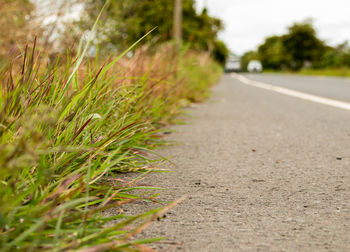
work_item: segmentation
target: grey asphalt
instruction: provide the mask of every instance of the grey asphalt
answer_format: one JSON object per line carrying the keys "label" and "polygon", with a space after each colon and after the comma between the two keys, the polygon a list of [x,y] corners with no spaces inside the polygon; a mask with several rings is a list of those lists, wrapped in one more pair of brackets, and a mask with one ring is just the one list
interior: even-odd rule
{"label": "grey asphalt", "polygon": [[253,80],[254,80],[274,85],[279,86],[298,91],[323,97],[337,100],[341,101],[350,102],[350,78],[327,77],[317,76],[319,77],[307,76],[303,76],[287,74],[282,75],[280,74],[245,74],[245,76]]}
{"label": "grey asphalt", "polygon": [[[153,174],[142,183],[168,188],[160,194],[162,199],[173,200],[187,194],[187,199],[174,208],[162,219],[151,226],[142,236],[168,236],[168,242],[155,246],[161,251],[172,249],[176,251],[350,251],[350,111],[343,110],[283,95],[243,84],[226,74],[213,89],[212,96],[206,103],[191,107],[188,111],[191,116],[187,121],[191,124],[174,126],[175,132],[166,138],[182,143],[162,150],[161,154],[171,157],[176,166],[168,166],[172,173]],[[292,77],[261,75],[254,75],[255,79],[278,83],[278,79],[285,83],[293,82]],[[134,211],[144,210],[155,206],[147,203],[137,203]],[[307,77],[294,77],[297,81],[312,80],[312,83],[323,82],[322,79]],[[131,207],[125,210],[133,212]]]}

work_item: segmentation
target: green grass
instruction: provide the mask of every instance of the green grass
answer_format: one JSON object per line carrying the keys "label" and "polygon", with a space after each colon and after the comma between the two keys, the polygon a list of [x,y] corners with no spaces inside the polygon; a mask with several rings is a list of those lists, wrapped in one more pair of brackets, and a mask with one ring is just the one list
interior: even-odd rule
{"label": "green grass", "polygon": [[[159,208],[136,216],[119,215],[108,217],[103,216],[103,211],[112,207],[117,207],[139,200],[153,200],[157,188],[138,185],[139,180],[157,170],[158,160],[151,159],[147,151],[163,144],[160,131],[174,119],[189,102],[202,101],[208,94],[208,90],[221,74],[220,67],[205,55],[185,50],[181,56],[174,56],[171,45],[163,45],[158,48],[155,54],[150,55],[143,49],[137,51],[132,59],[110,59],[100,65],[101,59],[89,59],[64,57],[52,63],[35,52],[35,48],[27,48],[23,51],[21,66],[14,60],[12,66],[0,73],[1,88],[0,111],[0,245],[1,251],[64,251],[91,248],[95,251],[111,250],[124,251],[142,250],[147,243],[158,239],[138,240],[133,237],[163,212]],[[141,175],[135,180],[126,182],[118,179],[121,172],[137,172]],[[114,220],[118,221],[113,226],[107,225]]]}
{"label": "green grass", "polygon": [[301,75],[318,76],[325,76],[344,77],[350,77],[350,68],[344,67],[340,67],[342,68],[336,68],[316,69],[303,69],[299,71],[295,72],[288,71],[284,71],[268,70],[270,69],[264,70],[264,73],[270,73],[289,74],[297,74]]}
{"label": "green grass", "polygon": [[350,77],[350,68],[344,67],[340,67],[342,68],[335,68],[317,69],[302,69],[299,73],[303,75],[307,75],[324,76],[331,76],[346,77]]}

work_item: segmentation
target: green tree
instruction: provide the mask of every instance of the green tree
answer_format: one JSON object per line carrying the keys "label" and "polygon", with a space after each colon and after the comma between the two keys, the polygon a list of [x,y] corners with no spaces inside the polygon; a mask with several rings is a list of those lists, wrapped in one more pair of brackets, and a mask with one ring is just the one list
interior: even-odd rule
{"label": "green tree", "polygon": [[279,36],[273,36],[266,38],[263,44],[258,47],[258,50],[259,58],[261,61],[264,68],[265,69],[269,69],[278,70],[282,68],[287,64],[286,59],[284,55],[284,50],[282,38]]}
{"label": "green tree", "polygon": [[[172,39],[174,0],[160,0],[156,1],[150,0],[130,0],[126,1],[112,0],[104,14],[103,22],[100,23],[96,35],[102,47],[113,48],[121,50],[129,46],[150,30],[157,27],[153,34],[144,39],[143,44],[152,41],[156,43],[162,43]],[[223,43],[218,41],[217,36],[219,32],[223,29],[223,25],[220,19],[209,16],[205,8],[201,13],[197,13],[194,7],[194,0],[183,0],[183,42],[190,45],[190,47],[199,50],[206,50],[212,52],[221,63],[226,56],[221,54],[229,51]],[[101,8],[106,0],[87,0],[85,7],[86,16],[81,20],[80,25],[83,29],[88,29],[92,24]]]}
{"label": "green tree", "polygon": [[230,52],[225,43],[219,40],[216,40],[214,43],[214,49],[212,53],[213,56],[219,63],[224,64],[226,61]]}
{"label": "green tree", "polygon": [[318,68],[335,67],[340,67],[342,64],[342,57],[343,53],[335,48],[331,47],[327,47],[318,64],[316,64],[313,66]]}
{"label": "green tree", "polygon": [[347,41],[335,47],[329,46],[319,39],[313,26],[311,20],[299,23],[295,23],[288,28],[288,32],[284,35],[278,36],[277,35],[268,37],[265,39],[264,43],[259,46],[257,52],[250,51],[243,55],[242,60],[243,69],[251,58],[258,59],[262,62],[264,69],[271,69],[276,70],[285,69],[298,70],[304,67],[320,68],[329,68],[350,67],[350,49],[349,44]]}
{"label": "green tree", "polygon": [[338,45],[335,49],[339,56],[340,60],[339,59],[340,63],[341,66],[345,66],[350,67],[350,46],[348,41],[345,41],[345,42]]}
{"label": "green tree", "polygon": [[286,59],[289,63],[289,68],[294,70],[298,70],[302,68],[307,62],[312,64],[314,66],[318,64],[326,50],[324,42],[317,38],[315,30],[311,22],[304,22],[300,23],[295,23],[288,28],[288,34],[282,36],[282,41],[285,55]]}

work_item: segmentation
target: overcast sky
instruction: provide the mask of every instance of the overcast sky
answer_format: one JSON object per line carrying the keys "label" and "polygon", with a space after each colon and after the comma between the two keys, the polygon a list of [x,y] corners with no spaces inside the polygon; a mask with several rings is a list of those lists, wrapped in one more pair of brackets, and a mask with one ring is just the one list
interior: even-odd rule
{"label": "overcast sky", "polygon": [[223,20],[226,29],[220,34],[220,38],[225,41],[232,51],[240,55],[249,50],[256,49],[257,45],[263,42],[265,37],[276,34],[279,35],[286,32],[286,28],[296,21],[302,21],[308,18],[313,18],[315,27],[320,38],[324,40],[331,45],[335,45],[350,39],[350,0],[197,0],[197,7],[200,11],[206,3],[210,15],[218,17]]}

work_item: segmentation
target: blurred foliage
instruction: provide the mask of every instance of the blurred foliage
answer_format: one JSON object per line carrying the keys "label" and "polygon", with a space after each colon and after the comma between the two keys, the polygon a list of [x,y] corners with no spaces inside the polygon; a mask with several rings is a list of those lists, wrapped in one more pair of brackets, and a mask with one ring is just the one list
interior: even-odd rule
{"label": "blurred foliage", "polygon": [[[76,55],[80,39],[88,34],[99,12],[106,0],[66,0],[62,1],[52,0],[0,0],[0,34],[7,34],[0,37],[0,70],[4,68],[5,63],[9,63],[9,59],[19,56],[21,52],[20,48],[24,48],[26,43],[37,38],[36,46],[52,58],[59,53],[63,53],[68,49],[71,55]],[[131,0],[125,1],[111,0],[97,28],[94,32],[94,44],[90,49],[90,54],[97,51],[108,56],[112,52],[119,52],[127,48],[150,30],[156,28],[154,32],[143,40],[142,44],[152,43],[154,45],[170,41],[172,37],[174,0],[161,0],[157,1],[145,0]],[[225,44],[218,39],[218,34],[223,28],[222,20],[209,16],[206,8],[198,14],[194,6],[195,0],[183,0],[183,41],[185,46],[198,51],[208,51],[219,63],[224,63],[229,52]]]}
{"label": "blurred foliage", "polygon": [[305,65],[311,64],[312,65],[318,64],[322,56],[325,52],[326,48],[324,42],[317,38],[315,29],[313,27],[311,22],[306,22],[302,23],[296,23],[287,29],[289,32],[285,35],[281,37],[284,51],[285,59],[288,63],[287,67],[294,70],[299,70]]}
{"label": "blurred foliage", "polygon": [[260,59],[258,53],[254,51],[249,51],[245,53],[241,58],[241,68],[243,71],[247,71],[247,68],[249,61],[253,60],[257,60]]}
{"label": "blurred foliage", "polygon": [[214,43],[214,49],[212,53],[213,57],[221,64],[224,64],[226,61],[230,53],[230,52],[226,45],[223,41],[219,40],[216,40]]}
{"label": "blurred foliage", "polygon": [[287,63],[285,58],[284,51],[283,43],[281,37],[277,36],[272,36],[267,38],[266,37],[264,44],[260,45],[258,48],[258,52],[259,56],[258,57],[262,62],[264,68],[269,69],[278,69],[286,65]]}
{"label": "blurred foliage", "polygon": [[14,54],[18,44],[24,44],[28,37],[32,28],[30,21],[31,19],[31,15],[34,9],[33,4],[28,0],[0,0],[0,58],[0,62],[3,62],[6,58],[11,57],[11,54]]}
{"label": "blurred foliage", "polygon": [[[132,0],[124,1],[112,0],[111,3],[104,14],[103,21],[99,23],[96,36],[100,45],[100,48],[122,50],[126,48],[152,29],[156,27],[155,31],[142,42],[144,43],[151,42],[158,43],[163,43],[172,39],[173,20],[174,0],[160,0],[156,1],[148,0]],[[218,34],[223,28],[223,24],[220,19],[209,16],[205,8],[199,15],[194,8],[194,0],[183,0],[183,22],[182,31],[184,44],[189,44],[190,48],[200,51],[209,51],[221,64],[225,61],[228,54],[228,50],[225,44],[217,39]],[[85,15],[79,22],[81,29],[85,30],[91,27],[93,21],[97,17],[99,9],[107,0],[87,0],[85,4]]]}
{"label": "blurred foliage", "polygon": [[[61,37],[65,36],[65,41],[72,37],[63,33],[77,16],[77,8],[83,4],[84,0],[66,0],[62,1],[52,0],[0,0],[0,71],[15,58],[20,57],[27,44],[36,40],[36,47],[44,54],[50,55],[66,49],[66,44],[62,43]],[[78,38],[78,33],[76,33],[75,38]],[[74,40],[71,38],[70,43]]]}
{"label": "blurred foliage", "polygon": [[271,36],[266,38],[263,44],[259,46],[256,52],[247,52],[242,58],[243,70],[250,59],[258,59],[262,62],[264,69],[277,70],[289,70],[296,71],[304,68],[321,69],[327,68],[348,67],[350,66],[350,53],[349,44],[346,42],[336,47],[329,46],[323,41],[318,38],[315,30],[311,21],[307,19],[307,21],[296,23],[289,27],[286,34],[279,36]]}
{"label": "blurred foliage", "polygon": [[329,68],[346,67],[350,67],[350,47],[348,42],[345,42],[341,44],[333,48],[334,47],[327,47],[326,51],[322,57],[320,63],[318,67],[321,68]]}

